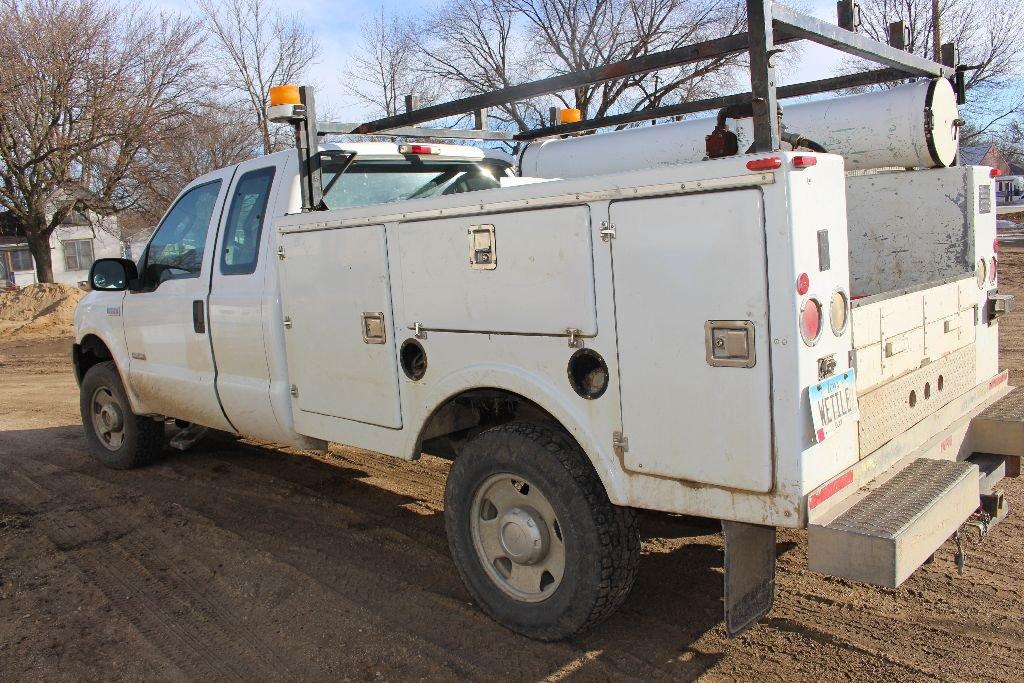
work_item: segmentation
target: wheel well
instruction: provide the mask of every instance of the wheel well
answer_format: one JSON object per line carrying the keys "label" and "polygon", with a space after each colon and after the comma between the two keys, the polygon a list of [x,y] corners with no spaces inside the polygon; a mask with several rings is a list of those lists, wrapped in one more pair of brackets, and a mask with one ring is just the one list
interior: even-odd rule
{"label": "wheel well", "polygon": [[101,362],[112,360],[113,357],[109,349],[101,339],[94,335],[86,335],[76,347],[75,358],[75,370],[78,381],[81,382],[88,370],[93,366]]}
{"label": "wheel well", "polygon": [[564,429],[558,420],[538,404],[516,393],[496,388],[476,388],[451,396],[437,407],[421,428],[415,455],[425,452],[429,454],[450,459],[454,459],[468,440],[485,430],[506,423],[523,420],[554,425]]}

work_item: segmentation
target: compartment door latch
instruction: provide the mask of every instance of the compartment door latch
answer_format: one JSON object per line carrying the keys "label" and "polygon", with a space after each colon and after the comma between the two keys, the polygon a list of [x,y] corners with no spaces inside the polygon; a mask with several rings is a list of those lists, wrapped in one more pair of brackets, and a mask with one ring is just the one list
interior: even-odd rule
{"label": "compartment door latch", "polygon": [[362,339],[365,344],[384,344],[386,341],[386,329],[383,312],[364,312],[361,316]]}
{"label": "compartment door latch", "polygon": [[750,368],[756,364],[754,324],[750,321],[738,320],[708,320],[705,325],[706,356],[708,364],[714,367],[729,367]]}
{"label": "compartment door latch", "polygon": [[495,236],[495,230],[492,224],[470,225],[468,232],[469,238],[469,260],[471,268],[475,270],[492,270],[496,268],[497,264]]}

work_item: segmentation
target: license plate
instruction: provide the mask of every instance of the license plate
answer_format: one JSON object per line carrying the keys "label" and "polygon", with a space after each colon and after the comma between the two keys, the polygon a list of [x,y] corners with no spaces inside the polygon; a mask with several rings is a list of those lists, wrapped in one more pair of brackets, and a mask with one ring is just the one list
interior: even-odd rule
{"label": "license plate", "polygon": [[856,378],[854,369],[848,369],[809,387],[810,406],[815,433],[816,442],[821,442],[848,422],[856,422],[859,418],[856,390]]}

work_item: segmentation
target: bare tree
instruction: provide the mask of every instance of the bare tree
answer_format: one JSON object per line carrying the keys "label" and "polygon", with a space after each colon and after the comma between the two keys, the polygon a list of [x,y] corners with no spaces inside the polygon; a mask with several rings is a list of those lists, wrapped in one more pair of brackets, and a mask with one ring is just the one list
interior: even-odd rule
{"label": "bare tree", "polygon": [[106,215],[115,214],[132,205],[138,198],[123,181],[134,173],[146,150],[170,138],[188,110],[193,82],[198,70],[194,57],[199,41],[198,23],[190,19],[154,14],[136,8],[110,4],[104,0],[6,0],[0,7],[0,64],[0,92],[5,100],[0,110],[0,207],[6,211],[5,222],[14,223],[26,238],[35,259],[39,281],[53,281],[49,236],[72,212],[90,209]]}
{"label": "bare tree", "polygon": [[[1021,54],[1024,47],[1024,6],[1016,0],[861,0],[862,32],[879,42],[888,42],[888,24],[899,19],[905,23],[910,33],[909,51],[940,62],[941,55],[935,53],[937,45],[952,42],[958,47],[962,64],[978,67],[968,72],[966,84],[970,94],[963,112],[973,126],[964,138],[984,135],[1010,118],[1020,110],[1024,100],[1018,82],[1023,72]],[[846,70],[866,69],[864,62],[850,62]]]}
{"label": "bare tree", "polygon": [[[401,54],[403,59],[387,62],[417,74],[397,83],[406,88],[418,85],[435,96],[459,97],[507,87],[535,79],[573,72],[742,30],[744,18],[736,0],[466,0],[458,4],[442,6],[421,17],[412,31],[381,31],[377,22],[364,31],[363,52],[353,61],[353,70],[368,71],[381,54]],[[497,120],[521,131],[543,124],[546,105],[557,103],[582,109],[587,117],[632,110],[705,96],[731,84],[736,57],[725,57],[660,72],[657,76],[639,75],[576,89],[570,93],[503,105],[492,111]],[[391,106],[378,86],[369,99],[378,111]],[[409,43],[413,42],[419,56],[413,56]],[[401,93],[391,91],[392,102]],[[390,79],[388,68],[381,72]]]}
{"label": "bare tree", "polygon": [[317,51],[317,44],[309,30],[298,17],[270,8],[269,0],[199,0],[199,5],[208,20],[217,59],[227,64],[223,74],[218,74],[226,90],[240,100],[248,103],[252,117],[262,136],[264,154],[276,151],[282,143],[271,129],[267,117],[267,94],[271,86],[298,81],[312,62]]}
{"label": "bare tree", "polygon": [[237,106],[205,103],[197,106],[182,119],[174,137],[165,139],[152,146],[124,183],[137,198],[132,207],[119,215],[119,237],[124,240],[148,234],[156,225],[172,201],[189,182],[211,171],[235,164],[258,155],[262,145],[262,136],[254,124],[238,123],[246,120],[246,111]]}
{"label": "bare tree", "polygon": [[389,116],[397,114],[403,106],[405,94],[415,94],[423,104],[431,103],[436,96],[436,86],[421,68],[421,57],[414,38],[414,25],[412,21],[397,15],[388,15],[382,6],[379,12],[366,18],[361,25],[361,40],[356,54],[343,72],[342,85],[367,106],[374,115]]}
{"label": "bare tree", "polygon": [[[581,0],[574,2],[559,0],[508,0],[526,20],[531,49],[542,61],[545,72],[554,74],[578,71],[737,32],[744,26],[744,17],[734,0]],[[586,116],[603,116],[617,109],[634,110],[660,105],[668,100],[687,100],[708,95],[719,90],[726,80],[731,83],[729,68],[737,63],[737,57],[720,57],[659,72],[657,80],[647,75],[640,75],[577,88],[570,97],[560,97],[566,105],[581,109]]]}

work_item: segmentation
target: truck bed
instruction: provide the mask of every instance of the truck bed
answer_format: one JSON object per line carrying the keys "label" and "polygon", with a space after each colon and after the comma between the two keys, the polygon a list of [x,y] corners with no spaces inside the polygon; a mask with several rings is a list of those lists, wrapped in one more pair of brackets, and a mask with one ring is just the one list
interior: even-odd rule
{"label": "truck bed", "polygon": [[995,330],[983,319],[987,291],[996,287],[995,273],[990,272],[994,234],[994,217],[984,197],[992,192],[986,168],[960,167],[946,169],[853,176],[847,178],[851,281],[852,365],[856,370],[861,419],[858,428],[861,459],[997,372]]}

